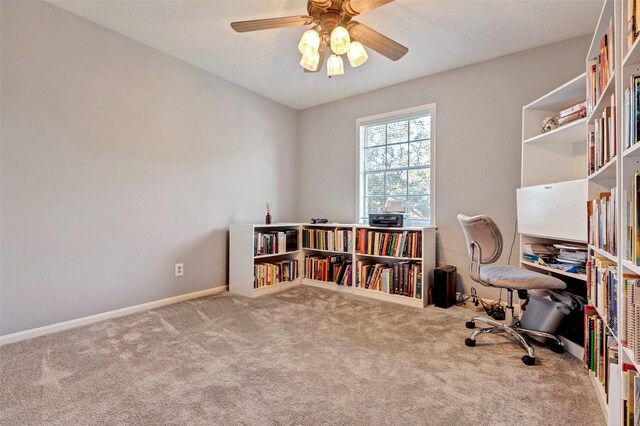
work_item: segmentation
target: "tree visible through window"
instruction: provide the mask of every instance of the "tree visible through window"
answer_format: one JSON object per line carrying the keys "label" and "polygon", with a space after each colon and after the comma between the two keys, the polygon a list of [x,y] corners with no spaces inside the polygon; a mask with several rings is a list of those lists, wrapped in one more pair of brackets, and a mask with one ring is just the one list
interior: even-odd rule
{"label": "tree visible through window", "polygon": [[382,120],[360,122],[360,208],[361,222],[366,222],[369,213],[383,213],[387,199],[406,201],[407,211],[411,214],[414,224],[421,225],[431,224],[432,220],[431,210],[432,206],[431,172],[432,122],[433,113],[430,108],[424,108],[421,112],[406,116],[387,117]]}

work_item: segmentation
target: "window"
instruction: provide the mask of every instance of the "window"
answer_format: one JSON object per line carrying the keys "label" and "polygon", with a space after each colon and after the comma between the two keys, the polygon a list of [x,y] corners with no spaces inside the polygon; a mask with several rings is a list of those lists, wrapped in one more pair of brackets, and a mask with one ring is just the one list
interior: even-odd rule
{"label": "window", "polygon": [[359,131],[359,188],[358,209],[361,223],[367,223],[369,213],[383,213],[388,199],[405,201],[407,211],[411,216],[414,225],[435,225],[434,212],[433,167],[435,104],[425,106],[357,120]]}

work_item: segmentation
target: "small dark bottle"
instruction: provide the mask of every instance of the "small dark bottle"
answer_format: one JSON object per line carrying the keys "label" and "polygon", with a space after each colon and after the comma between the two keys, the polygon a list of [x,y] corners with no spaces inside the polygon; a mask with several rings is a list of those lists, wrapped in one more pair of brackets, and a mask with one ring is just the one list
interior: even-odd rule
{"label": "small dark bottle", "polygon": [[267,213],[265,219],[265,224],[271,224],[271,217],[270,213]]}

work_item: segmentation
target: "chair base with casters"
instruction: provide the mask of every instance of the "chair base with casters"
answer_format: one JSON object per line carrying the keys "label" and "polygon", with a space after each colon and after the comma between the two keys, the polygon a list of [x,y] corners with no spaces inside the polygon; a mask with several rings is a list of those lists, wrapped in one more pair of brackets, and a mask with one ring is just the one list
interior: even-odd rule
{"label": "chair base with casters", "polygon": [[[469,252],[469,273],[472,280],[485,286],[503,289],[507,291],[506,319],[504,323],[488,317],[474,316],[466,324],[467,328],[475,329],[471,335],[464,341],[467,346],[472,347],[476,345],[476,338],[482,334],[498,334],[518,342],[526,350],[527,354],[521,358],[526,365],[534,365],[536,361],[534,349],[527,340],[526,336],[546,338],[551,344],[551,349],[558,354],[564,352],[564,346],[561,340],[553,334],[542,331],[528,329],[521,327],[518,318],[514,315],[513,298],[513,290],[517,291],[520,298],[525,300],[521,305],[521,310],[525,311],[528,298],[527,290],[546,289],[563,289],[567,287],[564,282],[554,277],[511,265],[493,265],[499,258],[502,252],[502,236],[495,222],[487,216],[482,215],[470,217],[459,214],[458,219],[464,232]],[[476,328],[476,322],[484,323],[488,327]]]}
{"label": "chair base with casters", "polygon": [[[564,353],[564,344],[558,337],[550,333],[523,328],[519,326],[519,320],[513,315],[513,290],[507,288],[507,314],[511,319],[508,324],[500,322],[491,318],[480,316],[474,316],[465,324],[468,329],[475,329],[471,335],[465,339],[465,345],[471,347],[476,346],[476,338],[482,334],[499,334],[505,337],[519,342],[527,352],[521,359],[524,364],[529,365],[534,365],[536,361],[535,352],[530,343],[526,340],[525,336],[530,336],[547,338],[551,342],[550,347],[555,353]],[[476,322],[480,322],[488,325],[488,327],[476,328]]]}

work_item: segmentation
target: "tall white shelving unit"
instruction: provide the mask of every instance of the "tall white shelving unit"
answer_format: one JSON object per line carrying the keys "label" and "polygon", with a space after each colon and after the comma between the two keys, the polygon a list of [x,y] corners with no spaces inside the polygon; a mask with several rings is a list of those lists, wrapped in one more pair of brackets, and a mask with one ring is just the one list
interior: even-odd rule
{"label": "tall white shelving unit", "polygon": [[[582,74],[523,107],[522,114],[522,153],[521,188],[517,190],[518,230],[520,234],[520,266],[539,272],[553,275],[571,284],[582,287],[582,292],[586,293],[586,275],[566,272],[552,267],[528,261],[523,259],[524,245],[528,243],[576,243],[587,246],[587,218],[584,209],[593,189],[587,177],[587,117],[543,133],[541,124],[545,118],[555,116],[563,109],[584,100],[586,96],[586,74]],[[563,338],[566,348],[577,357],[582,357],[582,347],[568,340]]]}
{"label": "tall white shelving unit", "polygon": [[[379,228],[356,224],[314,224],[287,223],[267,225],[247,224],[233,224],[230,228],[229,292],[249,297],[255,297],[283,290],[301,284],[333,291],[339,291],[404,305],[422,308],[428,304],[430,290],[433,286],[433,271],[435,267],[435,227]],[[413,261],[421,264],[423,280],[422,291],[419,298],[386,293],[358,287],[358,272],[356,266],[357,261],[365,258],[379,262],[391,264],[398,261]],[[361,228],[369,231],[401,233],[405,231],[417,232],[421,233],[422,247],[422,256],[418,258],[383,256],[376,256],[356,253],[356,234]],[[334,283],[305,278],[304,259],[307,254],[316,254],[324,256],[341,255],[352,262],[351,286],[338,285]],[[291,281],[254,289],[254,264],[262,262],[277,262],[285,259],[297,259],[299,264],[299,277]],[[282,254],[254,256],[254,233],[260,231],[279,231],[298,229],[298,250]],[[350,230],[353,239],[350,251],[337,251],[302,247],[302,229]]]}
{"label": "tall white shelving unit", "polygon": [[[640,275],[640,267],[632,263],[625,254],[625,245],[627,237],[626,224],[626,211],[624,207],[625,191],[631,192],[633,176],[640,171],[640,144],[634,145],[623,151],[626,128],[624,113],[624,93],[632,75],[640,74],[640,38],[631,45],[628,40],[629,22],[629,0],[604,0],[602,9],[586,59],[587,64],[601,52],[600,40],[607,32],[608,26],[613,25],[613,72],[588,116],[586,121],[588,131],[594,131],[594,120],[601,117],[606,107],[610,105],[613,95],[615,106],[615,116],[614,125],[616,137],[616,154],[606,165],[587,177],[589,185],[589,199],[596,198],[599,192],[612,192],[615,196],[616,211],[615,220],[616,252],[610,252],[589,244],[590,256],[598,256],[612,262],[615,267],[617,303],[617,330],[611,329],[607,324],[607,311],[603,306],[594,308],[604,322],[606,329],[611,335],[606,345],[618,348],[617,364],[610,364],[609,369],[608,390],[590,371],[589,373],[607,424],[615,426],[624,424],[622,395],[627,393],[626,383],[621,379],[624,375],[622,364],[633,365],[640,372],[640,363],[634,359],[632,351],[625,347],[619,334],[623,326],[623,297],[622,286],[623,278],[630,273]],[[589,300],[590,305],[596,305],[595,300]]]}

